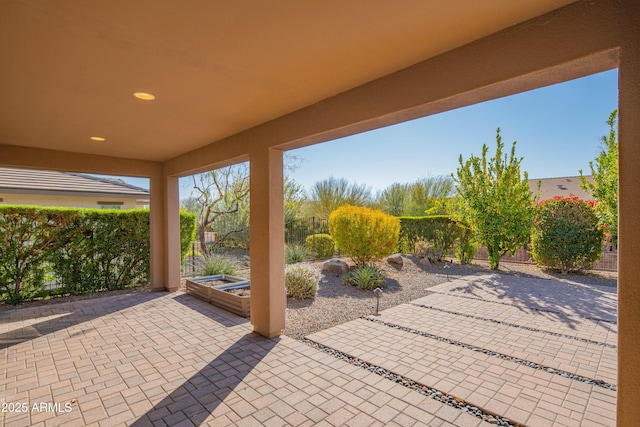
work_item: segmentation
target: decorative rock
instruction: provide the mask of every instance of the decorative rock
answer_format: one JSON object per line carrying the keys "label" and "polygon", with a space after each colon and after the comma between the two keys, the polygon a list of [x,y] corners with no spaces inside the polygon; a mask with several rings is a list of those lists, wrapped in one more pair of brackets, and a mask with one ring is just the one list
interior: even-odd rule
{"label": "decorative rock", "polygon": [[403,266],[403,257],[399,254],[394,254],[387,257],[387,261],[389,264],[393,264],[401,266]]}
{"label": "decorative rock", "polygon": [[329,260],[323,264],[322,269],[324,271],[341,274],[348,272],[349,268],[347,264],[343,261],[339,260]]}
{"label": "decorative rock", "polygon": [[427,257],[420,259],[420,264],[423,266],[427,267],[431,267],[432,265],[428,257]]}

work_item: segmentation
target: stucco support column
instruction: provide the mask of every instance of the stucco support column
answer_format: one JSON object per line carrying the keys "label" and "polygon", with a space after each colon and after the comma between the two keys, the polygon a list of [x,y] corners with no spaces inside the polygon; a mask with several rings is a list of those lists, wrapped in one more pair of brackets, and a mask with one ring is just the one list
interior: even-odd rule
{"label": "stucco support column", "polygon": [[179,193],[178,178],[174,177],[152,176],[150,180],[150,240],[151,248],[150,252],[151,282],[152,290],[168,290],[173,291],[178,289],[180,280],[179,201]]}
{"label": "stucco support column", "polygon": [[284,207],[283,184],[283,151],[263,149],[250,154],[250,226],[251,292],[251,322],[256,333],[270,338],[280,335],[285,326],[285,315],[286,299],[284,281]]}
{"label": "stucco support column", "polygon": [[[634,22],[628,21],[619,25],[627,32],[620,54],[619,73],[619,126],[618,130],[619,150],[619,231],[618,312],[618,383],[617,426],[636,426],[640,417],[640,406],[637,401],[640,390],[640,305],[640,169],[638,165],[640,161],[640,43],[640,31],[636,13]],[[640,7],[635,7],[637,12]]]}

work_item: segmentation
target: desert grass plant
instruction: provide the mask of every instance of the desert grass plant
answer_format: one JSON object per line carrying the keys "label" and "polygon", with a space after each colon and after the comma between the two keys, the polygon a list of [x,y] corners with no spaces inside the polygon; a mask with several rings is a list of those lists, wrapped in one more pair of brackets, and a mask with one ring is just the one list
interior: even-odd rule
{"label": "desert grass plant", "polygon": [[291,265],[286,267],[285,272],[285,284],[287,296],[296,299],[304,299],[313,298],[317,295],[319,278],[318,272],[312,267],[301,265]]}
{"label": "desert grass plant", "polygon": [[374,264],[369,264],[367,265],[361,266],[354,270],[343,275],[343,283],[350,285],[355,286],[359,289],[364,290],[372,290],[379,287],[382,289],[385,277],[380,268]]}
{"label": "desert grass plant", "polygon": [[293,264],[301,262],[309,258],[309,254],[305,245],[297,244],[297,243],[293,243],[285,246],[285,264]]}
{"label": "desert grass plant", "polygon": [[228,275],[236,275],[239,269],[239,264],[237,260],[228,256],[215,254],[208,257],[205,257],[200,267],[200,275],[205,276],[219,275],[223,274]]}

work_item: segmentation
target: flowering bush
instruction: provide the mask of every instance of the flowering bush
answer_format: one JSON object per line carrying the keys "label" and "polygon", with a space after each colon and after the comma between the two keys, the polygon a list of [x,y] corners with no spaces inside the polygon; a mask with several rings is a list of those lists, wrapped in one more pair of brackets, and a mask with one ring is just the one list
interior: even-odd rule
{"label": "flowering bush", "polygon": [[386,214],[380,211],[367,208],[345,205],[332,212],[329,219],[329,225],[330,233],[341,252],[350,257],[358,267],[367,265],[373,257],[381,258],[390,254],[395,250],[398,240],[400,225],[399,219]]}
{"label": "flowering bush", "polygon": [[561,270],[564,275],[570,270],[590,269],[600,257],[604,241],[604,231],[598,224],[598,219],[594,207],[596,202],[580,200],[577,196],[563,197],[556,196],[552,199],[538,202],[532,233],[532,255],[537,264]]}

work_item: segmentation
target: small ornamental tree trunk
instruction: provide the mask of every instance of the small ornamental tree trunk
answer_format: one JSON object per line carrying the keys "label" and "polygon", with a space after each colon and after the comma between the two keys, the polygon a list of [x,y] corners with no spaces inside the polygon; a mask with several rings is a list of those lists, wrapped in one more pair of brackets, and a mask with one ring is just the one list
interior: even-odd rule
{"label": "small ornamental tree trunk", "polygon": [[500,253],[492,246],[487,246],[487,250],[488,254],[490,268],[495,270],[499,270],[500,258]]}

